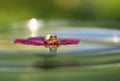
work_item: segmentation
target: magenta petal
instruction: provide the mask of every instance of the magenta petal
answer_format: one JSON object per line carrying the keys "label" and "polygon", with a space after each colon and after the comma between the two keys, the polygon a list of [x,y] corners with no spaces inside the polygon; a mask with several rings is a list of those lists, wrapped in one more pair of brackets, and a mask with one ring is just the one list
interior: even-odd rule
{"label": "magenta petal", "polygon": [[34,38],[22,39],[16,39],[15,38],[14,43],[17,43],[29,45],[44,45],[44,37],[36,37],[38,38]]}
{"label": "magenta petal", "polygon": [[79,40],[71,39],[62,39],[60,40],[61,44],[62,45],[66,45],[75,44],[79,44],[80,41]]}
{"label": "magenta petal", "polygon": [[[44,43],[45,39],[45,37],[33,37],[35,38],[31,37],[33,38],[23,39],[16,39],[15,38],[14,43],[18,43],[28,45],[41,46],[51,46],[48,44]],[[79,40],[71,39],[60,39],[60,45],[65,45],[78,44],[80,41]]]}
{"label": "magenta petal", "polygon": [[15,38],[14,43],[26,44],[26,40],[22,39],[16,39]]}

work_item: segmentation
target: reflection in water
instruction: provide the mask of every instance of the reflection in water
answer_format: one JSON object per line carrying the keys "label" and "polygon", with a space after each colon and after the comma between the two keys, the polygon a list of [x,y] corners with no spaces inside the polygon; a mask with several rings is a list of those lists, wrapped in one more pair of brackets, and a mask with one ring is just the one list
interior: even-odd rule
{"label": "reflection in water", "polygon": [[115,43],[119,43],[119,38],[117,34],[115,32],[113,35],[113,42]]}
{"label": "reflection in water", "polygon": [[41,21],[36,20],[38,19],[33,18],[28,22],[28,26],[31,32],[31,37],[36,37],[38,34],[38,29],[42,27],[43,26],[43,22]]}

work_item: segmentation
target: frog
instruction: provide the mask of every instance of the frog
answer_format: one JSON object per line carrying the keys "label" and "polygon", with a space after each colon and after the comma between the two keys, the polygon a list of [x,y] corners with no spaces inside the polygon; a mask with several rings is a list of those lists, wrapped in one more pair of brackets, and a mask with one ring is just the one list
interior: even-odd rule
{"label": "frog", "polygon": [[47,35],[46,38],[45,43],[51,45],[60,45],[60,41],[57,37],[55,34],[55,36]]}

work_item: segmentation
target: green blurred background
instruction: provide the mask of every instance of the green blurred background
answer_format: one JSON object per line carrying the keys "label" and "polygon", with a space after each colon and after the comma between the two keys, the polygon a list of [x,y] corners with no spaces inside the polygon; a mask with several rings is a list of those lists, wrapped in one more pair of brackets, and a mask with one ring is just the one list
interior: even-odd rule
{"label": "green blurred background", "polygon": [[[101,28],[114,29],[119,30],[120,28],[120,0],[0,0],[0,81],[62,81],[60,80],[67,81],[120,81],[120,54],[118,53],[113,54],[115,53],[105,54],[101,53],[98,55],[90,55],[78,53],[76,55],[75,53],[71,54],[58,54],[58,56],[54,56],[49,58],[48,57],[46,61],[45,58],[39,55],[39,48],[41,52],[45,51],[47,50],[43,47],[32,47],[20,45],[13,45],[12,40],[19,37],[28,37],[30,32],[29,31],[26,27],[27,25],[25,24],[29,19],[34,18],[42,20],[45,26],[40,31],[40,35],[42,31],[48,32],[52,30],[54,30],[51,32],[54,32],[60,28],[68,27],[76,29],[77,27],[81,28],[82,27],[89,27],[91,30],[91,27],[97,28]],[[82,42],[83,44],[94,43],[99,43],[103,45],[114,46],[112,47],[117,46],[119,47],[120,43],[116,44],[114,44],[110,42],[106,43],[107,42],[95,41],[83,40]],[[52,29],[48,27],[48,28],[46,27],[50,25],[55,27],[55,30]],[[64,31],[69,32],[69,29]],[[52,22],[53,26],[49,24]],[[82,47],[81,43],[80,46]],[[64,46],[63,49],[65,48]]]}
{"label": "green blurred background", "polygon": [[35,18],[48,19],[75,19],[80,20],[84,19],[95,20],[119,20],[120,18],[119,13],[120,15],[120,4],[119,6],[120,1],[118,0],[33,0],[9,0],[11,1],[5,0],[0,0],[0,21],[15,21],[24,20],[35,17]]}
{"label": "green blurred background", "polygon": [[[27,20],[32,18],[36,18],[40,19],[49,20],[55,19],[60,20],[65,20],[70,21],[76,24],[73,25],[76,26],[92,26],[94,27],[99,26],[103,27],[103,26],[107,28],[118,28],[119,30],[120,23],[119,25],[120,15],[119,17],[120,11],[120,4],[119,6],[120,1],[118,0],[33,0],[35,1],[29,0],[9,0],[11,1],[5,0],[0,0],[0,21],[1,23],[8,22],[13,22]],[[76,22],[77,20],[77,24]]]}

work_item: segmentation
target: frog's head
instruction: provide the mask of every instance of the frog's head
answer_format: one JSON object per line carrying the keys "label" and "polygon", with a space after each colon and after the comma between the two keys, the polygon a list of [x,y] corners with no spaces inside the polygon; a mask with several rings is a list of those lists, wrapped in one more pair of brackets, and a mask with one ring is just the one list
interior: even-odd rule
{"label": "frog's head", "polygon": [[51,35],[49,34],[47,34],[45,38],[46,41],[50,39]]}
{"label": "frog's head", "polygon": [[50,36],[50,39],[48,40],[53,41],[57,41],[57,39],[58,41],[57,36]]}

